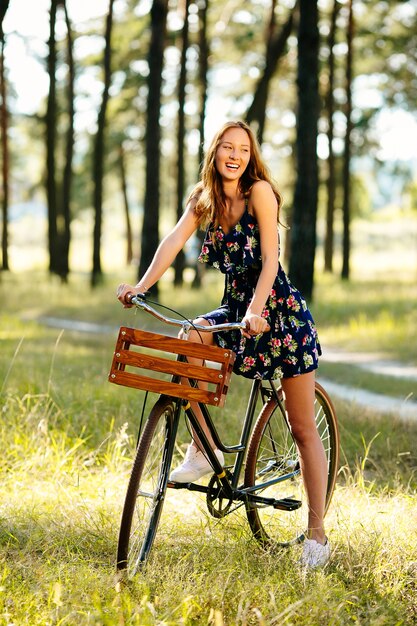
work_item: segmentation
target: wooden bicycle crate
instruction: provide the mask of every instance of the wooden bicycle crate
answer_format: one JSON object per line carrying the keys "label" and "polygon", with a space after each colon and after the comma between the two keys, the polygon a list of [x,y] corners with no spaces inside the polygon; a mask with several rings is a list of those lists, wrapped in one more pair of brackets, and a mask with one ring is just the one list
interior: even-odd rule
{"label": "wooden bicycle crate", "polygon": [[[121,327],[119,333],[108,380],[116,384],[159,393],[185,399],[197,401],[220,407],[224,405],[235,358],[233,351],[215,346],[210,346],[136,329]],[[169,375],[174,374],[203,383],[205,388],[196,387],[172,382]],[[203,359],[203,365],[195,365],[174,360],[174,354]],[[211,366],[212,363],[220,365],[220,369]],[[168,358],[167,353],[173,355]],[[210,367],[205,363],[210,362]],[[141,370],[146,371],[146,376]]]}

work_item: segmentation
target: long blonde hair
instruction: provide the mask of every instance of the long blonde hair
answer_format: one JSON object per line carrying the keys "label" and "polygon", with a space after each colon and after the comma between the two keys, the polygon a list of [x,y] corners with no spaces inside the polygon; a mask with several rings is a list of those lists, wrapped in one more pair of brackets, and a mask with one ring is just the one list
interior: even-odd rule
{"label": "long blonde hair", "polygon": [[250,142],[250,158],[247,166],[239,181],[240,190],[245,198],[249,197],[253,185],[256,181],[263,180],[267,181],[271,186],[278,203],[278,223],[279,221],[279,213],[282,203],[282,197],[271,178],[270,174],[262,158],[259,144],[252,129],[243,121],[231,121],[224,124],[215,135],[206,154],[203,164],[200,181],[193,189],[187,201],[196,199],[195,212],[198,222],[203,228],[212,222],[216,229],[226,208],[226,200],[222,183],[222,179],[215,166],[215,160],[217,149],[226,131],[231,128],[241,128],[248,134]]}

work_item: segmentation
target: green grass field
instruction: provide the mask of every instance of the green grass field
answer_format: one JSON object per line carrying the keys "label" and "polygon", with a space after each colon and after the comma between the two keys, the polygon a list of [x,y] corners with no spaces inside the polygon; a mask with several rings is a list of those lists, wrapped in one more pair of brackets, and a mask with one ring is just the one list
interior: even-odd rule
{"label": "green grass field", "polygon": [[[342,458],[338,483],[326,526],[334,548],[331,564],[324,570],[304,575],[297,566],[300,548],[265,554],[251,537],[245,516],[239,511],[219,522],[208,515],[203,500],[193,494],[174,494],[178,501],[164,518],[164,540],[156,544],[148,567],[130,583],[118,579],[114,570],[119,519],[130,468],[143,393],[111,385],[106,380],[119,325],[139,325],[156,328],[151,318],[139,319],[133,311],[123,310],[113,296],[119,278],[111,277],[91,294],[86,277],[74,277],[66,287],[40,274],[2,275],[0,285],[1,310],[0,338],[1,437],[0,574],[0,625],[214,625],[349,625],[378,626],[411,625],[417,623],[417,423],[403,422],[336,400],[342,439]],[[362,280],[349,285],[327,277],[319,278],[313,308],[323,345],[354,351],[378,351],[389,358],[414,360],[417,353],[417,289],[414,281]],[[245,381],[236,377],[224,410],[217,410],[216,421],[228,440],[237,437],[245,400]],[[187,288],[173,292],[169,284],[163,282],[161,300],[192,316],[201,311],[202,295]],[[36,320],[41,316],[97,322],[115,329],[104,333],[81,333],[45,327]],[[373,377],[370,389],[383,393],[413,394],[413,381],[397,383]],[[208,274],[203,309],[217,304],[222,287]],[[359,385],[357,368],[347,367],[337,373],[347,384]],[[183,427],[179,439],[185,443],[189,436]]]}

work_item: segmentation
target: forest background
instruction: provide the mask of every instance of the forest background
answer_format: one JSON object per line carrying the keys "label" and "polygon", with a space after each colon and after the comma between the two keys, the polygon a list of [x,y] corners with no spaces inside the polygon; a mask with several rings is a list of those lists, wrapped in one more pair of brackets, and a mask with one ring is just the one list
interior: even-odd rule
{"label": "forest background", "polygon": [[[27,6],[16,0],[2,2],[4,21],[2,33],[2,269],[45,268],[67,280],[70,271],[90,271],[93,286],[107,268],[116,269],[130,263],[146,267],[160,239],[182,212],[187,193],[197,179],[203,151],[219,123],[236,117],[250,121],[258,132],[265,158],[285,198],[283,221],[292,228],[282,233],[287,242],[285,260],[288,270],[308,298],[313,294],[315,252],[323,257],[316,269],[336,272],[346,278],[350,277],[352,249],[357,242],[350,235],[353,220],[363,217],[369,223],[389,207],[398,218],[416,207],[417,123],[415,117],[416,87],[415,2],[318,2],[300,3],[291,1],[224,2],[138,2],[97,0],[82,7],[74,2],[46,1]],[[182,284],[184,258],[176,262],[175,284]],[[415,245],[411,245],[410,264],[415,265]]]}

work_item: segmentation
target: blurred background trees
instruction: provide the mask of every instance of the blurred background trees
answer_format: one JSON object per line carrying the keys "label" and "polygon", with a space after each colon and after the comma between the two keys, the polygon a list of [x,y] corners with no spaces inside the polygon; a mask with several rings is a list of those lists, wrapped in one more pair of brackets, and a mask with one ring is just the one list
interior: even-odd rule
{"label": "blurred background trees", "polygon": [[[351,223],[359,213],[367,215],[406,189],[411,202],[415,202],[416,162],[388,155],[380,130],[389,115],[415,115],[417,96],[417,3],[382,0],[249,0],[243,4],[235,0],[94,0],[87,16],[76,0],[45,0],[36,10],[36,22],[29,36],[11,12],[15,3],[0,1],[1,36],[0,65],[2,196],[2,269],[14,271],[15,252],[9,231],[20,212],[44,215],[48,225],[44,241],[50,272],[65,281],[79,263],[71,251],[74,243],[81,239],[90,253],[84,263],[94,287],[103,276],[101,256],[110,240],[102,235],[108,223],[120,225],[125,245],[124,253],[112,257],[111,270],[118,271],[133,263],[138,276],[148,264],[162,236],[178,219],[191,186],[197,181],[205,142],[226,119],[247,119],[258,134],[270,171],[285,195],[285,223],[292,227],[282,233],[285,240],[285,263],[296,283],[308,298],[313,295],[316,250],[323,248],[324,269],[350,279]],[[21,69],[32,88],[33,99],[25,99],[19,86],[16,49],[24,45],[33,65]],[[174,283],[181,284],[188,261],[188,250],[175,264]],[[200,284],[201,276],[197,271],[194,284]]]}
{"label": "blurred background trees", "polygon": [[7,88],[6,73],[4,64],[5,56],[5,46],[6,40],[3,28],[3,21],[9,5],[9,0],[3,0],[0,4],[0,94],[1,100],[0,107],[1,148],[2,168],[2,265],[2,270],[9,270],[9,256],[8,252],[9,238],[9,157],[8,134],[8,107]]}

